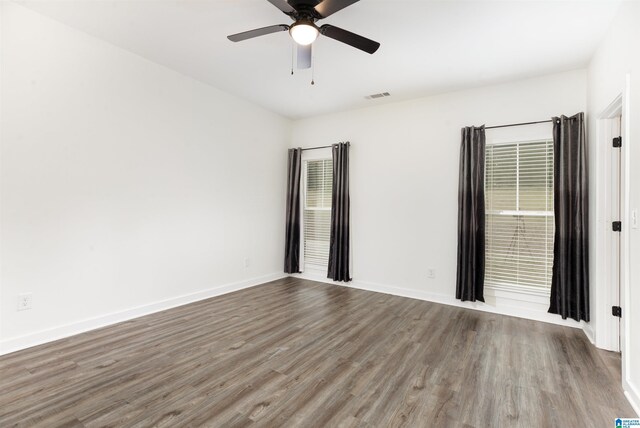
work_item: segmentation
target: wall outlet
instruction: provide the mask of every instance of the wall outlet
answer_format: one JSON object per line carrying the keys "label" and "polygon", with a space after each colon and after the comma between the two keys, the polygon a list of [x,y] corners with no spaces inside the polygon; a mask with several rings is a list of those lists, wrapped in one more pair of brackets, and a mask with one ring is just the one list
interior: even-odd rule
{"label": "wall outlet", "polygon": [[244,266],[245,268],[249,268],[250,266],[250,258],[245,258],[244,261]]}
{"label": "wall outlet", "polygon": [[633,209],[631,212],[631,218],[632,228],[637,229],[638,229],[638,211],[637,209]]}
{"label": "wall outlet", "polygon": [[25,294],[20,294],[18,297],[18,311],[28,310],[32,309],[32,293],[23,293]]}
{"label": "wall outlet", "polygon": [[436,276],[436,270],[432,268],[428,268],[427,271],[427,277],[430,279],[434,279]]}

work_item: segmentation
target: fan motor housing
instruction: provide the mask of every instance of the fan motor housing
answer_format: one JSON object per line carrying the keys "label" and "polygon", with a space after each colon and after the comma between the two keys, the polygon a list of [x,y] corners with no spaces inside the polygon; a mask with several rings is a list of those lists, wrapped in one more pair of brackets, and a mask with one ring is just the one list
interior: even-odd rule
{"label": "fan motor housing", "polygon": [[318,5],[321,1],[322,0],[288,0],[287,3],[289,3],[292,7],[296,9],[305,8],[313,8]]}
{"label": "fan motor housing", "polygon": [[288,2],[296,11],[290,14],[290,17],[295,21],[299,21],[304,19],[315,22],[315,21],[323,18],[315,9],[315,5],[316,7],[322,0],[289,0]]}

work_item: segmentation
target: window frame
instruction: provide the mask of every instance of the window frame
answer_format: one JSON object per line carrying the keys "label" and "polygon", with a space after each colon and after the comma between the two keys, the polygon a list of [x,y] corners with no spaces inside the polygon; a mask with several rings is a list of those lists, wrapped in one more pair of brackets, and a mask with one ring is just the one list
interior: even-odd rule
{"label": "window frame", "polygon": [[[491,283],[487,283],[486,278],[486,251],[485,253],[485,288],[488,289],[532,295],[546,297],[550,297],[551,288],[551,284],[546,288],[521,284],[517,284],[497,281]],[[554,217],[554,207],[552,206],[550,211],[526,210],[519,209],[513,210],[494,210],[490,211],[487,207],[487,181],[488,177],[487,170],[487,157],[485,152],[485,223],[487,215],[521,216],[526,217]],[[551,144],[553,151],[553,139],[551,135],[546,136],[538,135],[538,138],[505,138],[495,141],[486,140],[485,144],[486,148],[498,146],[516,145],[520,146],[526,144],[544,143]],[[516,166],[517,170],[516,181],[520,177],[519,173],[520,166],[519,151]],[[517,181],[516,201],[519,202],[519,184]],[[551,197],[553,198],[553,190],[555,187],[555,181],[552,187],[552,193]],[[485,243],[487,234],[488,226],[485,229]],[[554,232],[552,227],[552,237]],[[552,170],[552,179],[553,177],[553,168]]]}
{"label": "window frame", "polygon": [[[307,170],[309,161],[324,161],[326,160],[333,161],[331,148],[325,148],[309,151],[303,151],[302,155],[301,182],[301,187],[300,210],[301,214],[300,253],[300,272],[309,271],[325,275],[328,267],[307,262],[305,256],[305,214],[307,199]],[[331,207],[327,208],[319,208],[316,210],[331,210]]]}

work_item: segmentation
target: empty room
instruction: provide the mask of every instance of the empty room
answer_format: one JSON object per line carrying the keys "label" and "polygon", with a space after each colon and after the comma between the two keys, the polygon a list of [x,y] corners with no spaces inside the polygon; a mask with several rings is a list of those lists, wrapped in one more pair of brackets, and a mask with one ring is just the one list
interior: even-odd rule
{"label": "empty room", "polygon": [[640,427],[640,141],[640,1],[623,0],[0,0],[0,427],[604,427]]}

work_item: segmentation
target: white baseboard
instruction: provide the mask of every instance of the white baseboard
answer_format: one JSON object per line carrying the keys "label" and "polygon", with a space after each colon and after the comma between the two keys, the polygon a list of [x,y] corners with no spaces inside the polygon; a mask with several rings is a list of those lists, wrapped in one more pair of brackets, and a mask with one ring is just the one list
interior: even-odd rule
{"label": "white baseboard", "polygon": [[[592,325],[583,321],[582,320],[581,325],[581,326],[587,337],[592,344],[597,347],[595,339],[595,334]],[[603,349],[605,348],[600,348]]]}
{"label": "white baseboard", "polygon": [[636,416],[640,416],[640,389],[638,388],[632,383],[627,379],[623,384],[624,394],[636,413]]}
{"label": "white baseboard", "polygon": [[309,272],[305,272],[294,276],[306,279],[375,292],[416,299],[453,306],[528,319],[538,321],[576,328],[582,328],[582,324],[571,319],[563,320],[560,316],[539,310],[528,308],[522,302],[528,299],[541,301],[546,298],[529,296],[525,300],[515,293],[498,290],[488,290],[485,294],[485,300],[489,301],[489,295],[494,303],[470,302],[462,302],[451,295],[398,287],[356,280],[347,283],[335,282],[319,274]]}
{"label": "white baseboard", "polygon": [[0,355],[6,354],[67,337],[92,330],[157,312],[243,289],[251,287],[267,282],[283,278],[289,275],[281,273],[273,273],[267,275],[227,284],[180,296],[140,306],[87,319],[72,323],[34,332],[27,335],[0,340]]}

